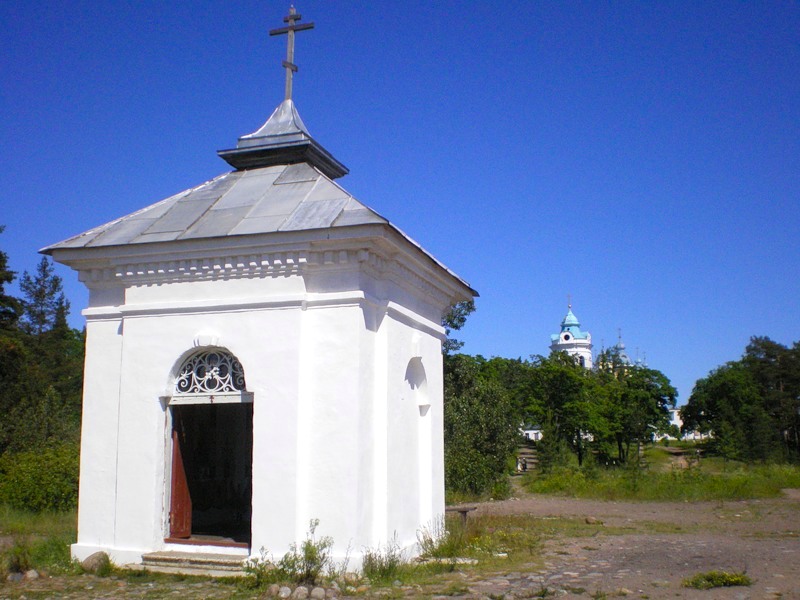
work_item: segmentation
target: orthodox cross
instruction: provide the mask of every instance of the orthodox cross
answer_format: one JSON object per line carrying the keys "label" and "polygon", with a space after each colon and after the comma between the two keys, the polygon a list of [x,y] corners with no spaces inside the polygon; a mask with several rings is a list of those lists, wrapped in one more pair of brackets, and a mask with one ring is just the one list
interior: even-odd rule
{"label": "orthodox cross", "polygon": [[292,97],[292,81],[293,73],[298,71],[298,67],[293,63],[294,57],[294,38],[295,32],[314,28],[314,23],[296,24],[301,19],[301,15],[297,13],[294,6],[290,6],[289,13],[283,20],[289,26],[281,28],[270,30],[269,35],[271,36],[287,34],[287,56],[286,60],[282,61],[282,65],[286,70],[285,99],[289,101]]}

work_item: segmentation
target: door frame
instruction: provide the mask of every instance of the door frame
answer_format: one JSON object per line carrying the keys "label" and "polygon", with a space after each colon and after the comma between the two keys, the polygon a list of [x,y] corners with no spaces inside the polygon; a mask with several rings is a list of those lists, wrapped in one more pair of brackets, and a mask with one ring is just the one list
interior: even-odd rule
{"label": "door frame", "polygon": [[[176,448],[175,433],[171,407],[176,406],[211,404],[254,404],[254,393],[244,391],[211,394],[194,394],[176,395],[160,398],[166,410],[165,435],[165,454],[163,522],[162,530],[164,543],[177,544],[250,548],[250,543],[200,540],[191,540],[191,514],[189,518],[189,537],[185,538],[171,537],[171,519],[173,495],[173,474]],[[188,503],[191,512],[191,496]],[[252,486],[252,463],[250,478]]]}

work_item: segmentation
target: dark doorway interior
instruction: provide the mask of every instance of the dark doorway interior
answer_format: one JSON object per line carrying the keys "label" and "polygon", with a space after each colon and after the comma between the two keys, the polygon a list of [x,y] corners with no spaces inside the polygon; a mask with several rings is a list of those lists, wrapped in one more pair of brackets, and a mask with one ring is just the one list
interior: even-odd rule
{"label": "dark doorway interior", "polygon": [[173,433],[172,480],[169,541],[212,544],[250,544],[250,535],[252,482],[252,403],[222,403],[172,406]]}

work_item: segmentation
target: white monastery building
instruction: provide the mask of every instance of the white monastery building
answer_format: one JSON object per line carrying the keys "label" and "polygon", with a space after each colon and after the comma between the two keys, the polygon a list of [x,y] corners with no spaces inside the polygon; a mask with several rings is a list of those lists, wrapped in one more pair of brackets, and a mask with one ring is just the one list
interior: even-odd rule
{"label": "white monastery building", "polygon": [[444,514],[443,440],[442,317],[451,305],[478,295],[472,288],[382,216],[355,199],[335,181],[349,171],[310,135],[291,98],[294,32],[310,28],[292,8],[284,28],[270,33],[289,33],[286,97],[260,129],[239,139],[235,148],[218,152],[234,170],[119,219],[42,250],[75,270],[89,290],[81,452],[78,539],[71,552],[78,560],[103,550],[118,564],[140,562],[155,550],[256,557],[263,548],[277,558],[306,536],[311,519],[320,519],[317,534],[334,538],[333,557],[344,558],[348,547],[357,566],[363,548],[377,548],[392,540],[413,554],[417,531]]}
{"label": "white monastery building", "polygon": [[591,369],[593,364],[591,334],[587,331],[582,331],[578,320],[572,311],[571,304],[568,307],[568,312],[561,323],[561,329],[559,333],[551,335],[551,343],[550,347],[552,352],[565,352],[571,356],[575,357],[579,364],[587,369]]}

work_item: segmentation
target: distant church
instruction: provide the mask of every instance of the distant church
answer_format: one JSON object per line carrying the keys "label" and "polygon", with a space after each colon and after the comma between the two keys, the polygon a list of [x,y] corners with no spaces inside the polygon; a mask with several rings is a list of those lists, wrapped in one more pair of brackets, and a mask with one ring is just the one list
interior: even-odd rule
{"label": "distant church", "polygon": [[561,323],[561,329],[559,333],[551,335],[551,343],[550,347],[552,352],[565,352],[571,356],[575,357],[578,363],[587,369],[591,369],[593,364],[591,334],[587,331],[581,330],[579,321],[571,309],[571,304],[569,304],[567,313]]}
{"label": "distant church", "polygon": [[[581,329],[580,323],[571,309],[571,304],[569,304],[567,313],[561,323],[560,332],[550,336],[551,340],[550,348],[552,352],[565,352],[576,359],[576,362],[587,369],[597,368],[601,369],[612,368],[610,365],[602,363],[595,364],[593,360],[591,334]],[[634,362],[628,355],[620,331],[617,343],[609,349],[608,353],[613,357],[614,368],[647,367],[644,358],[637,357]],[[601,348],[601,356],[605,354],[605,350]]]}

